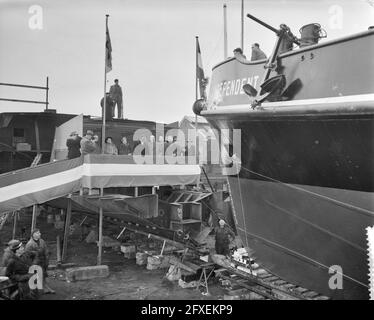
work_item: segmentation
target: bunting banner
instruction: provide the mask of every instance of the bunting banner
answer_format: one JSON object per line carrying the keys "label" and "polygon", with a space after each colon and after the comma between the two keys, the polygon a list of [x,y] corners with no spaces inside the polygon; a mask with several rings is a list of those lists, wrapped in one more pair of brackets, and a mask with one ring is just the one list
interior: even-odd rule
{"label": "bunting banner", "polygon": [[134,187],[145,186],[183,185],[196,184],[200,182],[200,169],[199,165],[167,164],[136,164],[131,156],[122,156],[90,154],[83,157],[67,160],[61,160],[0,175],[0,213],[18,210],[22,208],[46,202],[78,191],[82,188]]}

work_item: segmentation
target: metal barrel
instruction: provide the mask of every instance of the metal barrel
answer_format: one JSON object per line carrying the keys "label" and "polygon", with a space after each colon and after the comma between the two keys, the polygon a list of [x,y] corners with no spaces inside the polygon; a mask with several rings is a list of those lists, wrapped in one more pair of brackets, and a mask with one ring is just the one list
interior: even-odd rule
{"label": "metal barrel", "polygon": [[317,23],[310,23],[312,24],[305,25],[299,29],[301,35],[300,42],[300,47],[306,46],[318,43],[318,42],[321,37],[321,25]]}

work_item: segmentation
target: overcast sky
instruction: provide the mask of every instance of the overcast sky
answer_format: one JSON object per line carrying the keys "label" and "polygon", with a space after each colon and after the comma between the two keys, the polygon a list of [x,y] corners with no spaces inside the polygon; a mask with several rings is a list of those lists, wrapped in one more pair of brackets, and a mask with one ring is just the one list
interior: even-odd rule
{"label": "overcast sky", "polygon": [[[228,47],[230,56],[233,49],[240,46],[240,0],[76,0],[72,1],[54,0],[0,0],[0,82],[36,85],[45,85],[46,76],[50,77],[50,107],[62,113],[101,115],[99,103],[104,91],[105,14],[110,14],[109,27],[113,50],[113,69],[108,75],[108,90],[114,79],[118,78],[124,91],[124,114],[126,118],[150,120],[167,123],[180,120],[183,116],[192,114],[192,105],[195,99],[195,35],[199,36],[203,64],[206,74],[210,76],[211,68],[223,59],[223,4],[227,3],[228,27]],[[289,25],[296,36],[301,26],[312,22],[320,23],[325,29],[330,39],[366,30],[369,25],[374,25],[374,0],[277,0],[245,0],[245,13],[250,13],[277,27],[281,22]],[[276,37],[271,32],[247,18],[245,22],[244,53],[250,58],[250,44],[257,41],[269,56]],[[18,89],[0,86],[0,98],[33,99],[44,100],[44,94],[28,89]],[[43,111],[44,105],[0,102],[0,112],[19,111]]]}

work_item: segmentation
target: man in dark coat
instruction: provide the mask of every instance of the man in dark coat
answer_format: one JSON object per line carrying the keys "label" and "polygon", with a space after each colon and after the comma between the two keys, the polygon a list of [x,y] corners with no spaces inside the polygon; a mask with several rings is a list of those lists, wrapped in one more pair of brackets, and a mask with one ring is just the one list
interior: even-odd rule
{"label": "man in dark coat", "polygon": [[2,264],[5,268],[6,267],[11,259],[15,256],[15,252],[12,249],[12,247],[14,243],[18,244],[18,240],[13,240],[15,239],[8,241],[8,247],[5,248],[4,253],[2,259]]}
{"label": "man in dark coat", "polygon": [[219,226],[215,231],[215,241],[216,239],[215,245],[215,249],[217,254],[224,255],[229,255],[230,251],[229,252],[229,247],[230,241],[229,237],[230,235],[233,239],[235,238],[235,234],[225,225],[225,221],[221,219],[220,221],[219,219]]}
{"label": "man in dark coat", "polygon": [[68,159],[71,159],[76,158],[81,156],[80,147],[80,142],[82,138],[80,137],[76,131],[73,131],[70,135],[66,142],[66,146],[68,147]]}
{"label": "man in dark coat", "polygon": [[31,237],[25,248],[26,252],[32,252],[35,256],[34,264],[41,266],[43,270],[43,281],[44,293],[55,293],[55,291],[50,288],[45,280],[48,276],[47,271],[49,263],[49,252],[47,246],[45,242],[41,237],[41,233],[39,229],[34,229],[31,234]]}
{"label": "man in dark coat", "polygon": [[121,142],[118,148],[118,154],[121,155],[131,155],[132,153],[132,149],[125,136],[123,136],[121,140]]}
{"label": "man in dark coat", "polygon": [[118,84],[120,80],[116,79],[114,80],[115,84],[110,87],[110,97],[114,102],[113,115],[114,117],[114,111],[116,104],[117,106],[117,114],[119,119],[123,119],[123,98],[122,89],[120,85]]}
{"label": "man in dark coat", "polygon": [[23,245],[21,241],[17,240],[11,240],[8,244],[8,249],[13,254],[7,254],[6,258],[4,252],[3,260],[7,263],[3,265],[6,267],[5,275],[11,280],[17,283],[18,287],[19,295],[20,299],[30,298],[30,288],[28,282],[31,276],[29,273],[29,269],[32,264],[34,257],[33,253],[26,253]]}
{"label": "man in dark coat", "polygon": [[92,130],[87,130],[86,135],[81,139],[80,144],[81,150],[81,154],[84,155],[92,153],[96,153],[95,152],[97,148],[95,143],[92,138],[94,134]]}
{"label": "man in dark coat", "polygon": [[[106,101],[105,112],[105,116],[107,121],[112,120],[114,117],[115,102],[114,101],[111,97],[109,92],[107,92],[106,95]],[[100,102],[101,108],[104,108],[104,97],[103,97]]]}

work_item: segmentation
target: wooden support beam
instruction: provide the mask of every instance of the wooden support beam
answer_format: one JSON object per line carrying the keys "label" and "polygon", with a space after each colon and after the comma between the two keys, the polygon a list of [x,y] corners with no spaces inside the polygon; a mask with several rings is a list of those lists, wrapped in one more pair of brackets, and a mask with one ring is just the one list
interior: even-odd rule
{"label": "wooden support beam", "polygon": [[12,239],[15,239],[16,237],[17,223],[17,219],[18,213],[19,212],[15,211],[13,213],[13,226]]}
{"label": "wooden support beam", "polygon": [[87,217],[86,215],[79,225],[82,226],[85,221],[87,218]]}
{"label": "wooden support beam", "polygon": [[118,235],[116,239],[118,240],[122,235],[123,233],[126,229],[126,227],[124,227],[121,231],[119,235]]}
{"label": "wooden support beam", "polygon": [[40,153],[40,148],[41,150],[40,143],[39,128],[37,120],[36,119],[34,123],[35,127],[35,135],[36,147],[37,153]]}
{"label": "wooden support beam", "polygon": [[64,231],[63,245],[61,261],[64,262],[66,258],[67,252],[68,243],[68,239],[70,228],[71,215],[72,207],[72,201],[70,197],[68,198],[66,216],[65,218]]}
{"label": "wooden support beam", "polygon": [[165,248],[166,240],[165,241],[164,239],[163,244],[160,255],[162,256]]}
{"label": "wooden support beam", "polygon": [[[101,265],[102,263],[102,251],[103,237],[102,233],[103,225],[103,209],[101,205],[100,204],[99,215],[99,237],[98,250],[97,265]],[[101,196],[103,196],[103,189],[101,189],[101,193],[100,191]]]}
{"label": "wooden support beam", "polygon": [[33,205],[32,217],[31,226],[31,233],[36,227],[36,221],[37,217],[38,205]]}
{"label": "wooden support beam", "polygon": [[61,265],[62,260],[61,253],[61,249],[60,236],[58,235],[56,239],[56,244],[57,260],[57,265]]}

